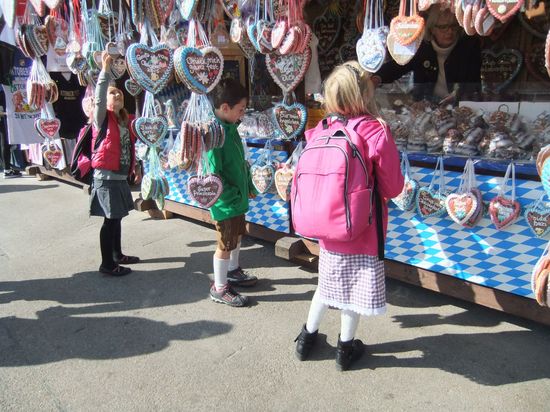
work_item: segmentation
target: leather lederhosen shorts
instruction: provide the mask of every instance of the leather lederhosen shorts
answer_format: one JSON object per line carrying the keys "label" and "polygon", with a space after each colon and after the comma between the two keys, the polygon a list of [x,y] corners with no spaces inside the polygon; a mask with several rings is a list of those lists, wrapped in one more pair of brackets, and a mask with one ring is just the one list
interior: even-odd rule
{"label": "leather lederhosen shorts", "polygon": [[244,215],[238,216],[221,221],[216,221],[215,226],[217,233],[217,244],[219,249],[225,251],[230,251],[235,249],[239,241],[239,236],[246,234],[246,224]]}

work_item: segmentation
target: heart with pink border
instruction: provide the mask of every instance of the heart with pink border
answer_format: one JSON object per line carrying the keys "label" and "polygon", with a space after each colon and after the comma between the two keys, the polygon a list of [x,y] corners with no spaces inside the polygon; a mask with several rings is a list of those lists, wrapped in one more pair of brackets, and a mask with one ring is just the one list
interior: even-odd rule
{"label": "heart with pink border", "polygon": [[129,94],[133,96],[134,97],[140,94],[143,90],[141,86],[136,82],[132,79],[127,79],[125,82],[125,87]]}
{"label": "heart with pink border", "polygon": [[521,206],[518,201],[506,198],[502,196],[497,196],[491,200],[489,206],[489,211],[490,219],[498,230],[501,230],[515,222],[519,217],[521,210]]}
{"label": "heart with pink border", "polygon": [[297,137],[304,129],[307,119],[307,110],[304,105],[297,103],[291,105],[287,105],[283,103],[276,103],[273,109],[273,116],[274,122],[280,131],[288,140]]}
{"label": "heart with pink border", "polygon": [[507,21],[507,20],[520,10],[524,3],[524,0],[513,1],[505,0],[487,0],[486,3],[489,10],[492,15],[500,21],[503,22]]}
{"label": "heart with pink border", "polygon": [[56,137],[60,129],[61,124],[60,120],[56,118],[50,119],[39,118],[35,120],[35,128],[40,135],[45,139],[52,139]]}
{"label": "heart with pink border", "polygon": [[63,152],[58,148],[54,146],[53,146],[44,152],[44,158],[48,163],[51,167],[56,168],[60,161],[63,155]]}
{"label": "heart with pink border", "polygon": [[267,68],[271,76],[275,82],[282,90],[285,95],[293,90],[294,90],[303,79],[311,61],[311,50],[308,46],[303,53],[289,54],[285,55],[267,54],[265,58]]}
{"label": "heart with pink border", "polygon": [[133,127],[138,138],[144,143],[149,146],[156,146],[162,141],[168,130],[168,124],[166,118],[163,116],[156,116],[154,117],[142,117],[135,119]]}
{"label": "heart with pink border", "polygon": [[191,198],[202,206],[208,208],[215,204],[223,191],[223,184],[220,177],[214,174],[210,174],[202,177],[196,176],[192,176],[188,179],[187,186],[188,192]]}

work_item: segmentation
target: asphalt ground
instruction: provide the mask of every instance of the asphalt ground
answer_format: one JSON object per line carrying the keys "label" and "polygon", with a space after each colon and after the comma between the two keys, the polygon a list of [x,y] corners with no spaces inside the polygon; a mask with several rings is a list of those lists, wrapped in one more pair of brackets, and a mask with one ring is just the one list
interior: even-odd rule
{"label": "asphalt ground", "polygon": [[255,288],[241,290],[253,300],[249,308],[233,308],[211,302],[208,293],[216,234],[211,227],[181,218],[154,221],[146,213],[132,212],[122,223],[124,252],[142,257],[143,262],[133,266],[134,272],[125,278],[113,278],[98,274],[100,218],[88,218],[88,199],[79,188],[55,180],[43,181],[28,177],[0,181],[0,411],[366,411],[371,410],[406,411],[550,411],[550,328],[541,325],[389,279],[387,283],[388,313],[382,317],[362,318],[357,335],[368,345],[368,352],[351,371],[339,372],[335,369],[334,355],[339,329],[339,312],[331,309],[321,325],[319,343],[310,361],[300,362],[294,357],[294,340],[305,320],[316,283],[316,273],[274,256],[274,245],[246,237],[241,252],[241,265],[261,279]]}

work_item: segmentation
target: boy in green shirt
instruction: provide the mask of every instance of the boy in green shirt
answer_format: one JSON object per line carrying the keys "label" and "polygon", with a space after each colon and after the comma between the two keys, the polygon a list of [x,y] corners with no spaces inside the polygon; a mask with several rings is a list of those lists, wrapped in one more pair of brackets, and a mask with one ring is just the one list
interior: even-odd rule
{"label": "boy in green shirt", "polygon": [[225,140],[223,146],[209,151],[207,155],[210,172],[219,175],[223,183],[223,192],[210,211],[216,227],[217,235],[217,248],[213,258],[214,272],[214,282],[210,290],[210,296],[214,301],[236,307],[247,306],[248,298],[234,291],[232,286],[254,286],[257,282],[257,277],[248,274],[239,266],[239,255],[242,235],[246,233],[245,220],[245,215],[249,208],[248,200],[256,195],[252,185],[248,164],[245,158],[244,149],[237,131],[237,122],[243,117],[247,103],[247,91],[240,83],[232,79],[226,79],[221,81],[209,95],[210,100],[215,110],[215,115],[225,131]]}

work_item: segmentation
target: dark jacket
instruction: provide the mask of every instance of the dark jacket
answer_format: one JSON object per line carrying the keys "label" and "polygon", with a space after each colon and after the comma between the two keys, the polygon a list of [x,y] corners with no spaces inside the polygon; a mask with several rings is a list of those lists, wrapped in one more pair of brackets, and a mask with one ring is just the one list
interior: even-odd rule
{"label": "dark jacket", "polygon": [[[451,94],[455,89],[461,97],[469,96],[480,91],[480,81],[481,51],[478,37],[461,36],[445,62],[445,72],[448,90]],[[423,41],[415,56],[404,66],[399,65],[393,60],[386,62],[376,74],[381,77],[383,83],[395,81],[408,72],[413,71],[415,84],[412,93],[415,100],[427,99],[434,100],[433,92],[438,76],[438,67],[437,54],[430,42]]]}

